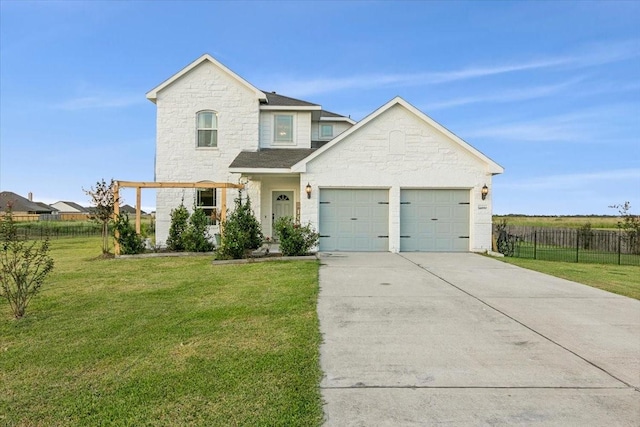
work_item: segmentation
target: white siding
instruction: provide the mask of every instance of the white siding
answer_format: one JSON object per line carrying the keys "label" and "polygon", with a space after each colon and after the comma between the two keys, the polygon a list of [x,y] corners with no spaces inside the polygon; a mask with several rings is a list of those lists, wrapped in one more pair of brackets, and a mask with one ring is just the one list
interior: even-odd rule
{"label": "white siding", "polygon": [[[259,143],[261,148],[311,148],[311,112],[277,111],[260,111],[260,141]],[[289,143],[274,143],[274,133],[273,128],[275,114],[289,114],[293,115],[293,119],[294,133],[293,142]]]}
{"label": "white siding", "polygon": [[[311,131],[312,129],[311,140],[315,141],[326,140],[330,140],[334,138],[353,126],[353,125],[347,122],[341,121],[323,121],[321,122],[312,122]],[[320,124],[329,124],[333,125],[333,138],[320,138]]]}

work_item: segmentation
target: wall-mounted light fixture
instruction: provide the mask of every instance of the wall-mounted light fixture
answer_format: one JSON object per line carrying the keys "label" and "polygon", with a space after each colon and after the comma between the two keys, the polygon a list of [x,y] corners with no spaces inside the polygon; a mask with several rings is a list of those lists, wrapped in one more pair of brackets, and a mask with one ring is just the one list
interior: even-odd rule
{"label": "wall-mounted light fixture", "polygon": [[308,183],[305,188],[306,194],[307,194],[307,198],[310,199],[311,195],[312,189],[311,185]]}
{"label": "wall-mounted light fixture", "polygon": [[486,184],[482,187],[481,192],[482,201],[483,200],[485,200],[487,195],[488,195],[489,190]]}

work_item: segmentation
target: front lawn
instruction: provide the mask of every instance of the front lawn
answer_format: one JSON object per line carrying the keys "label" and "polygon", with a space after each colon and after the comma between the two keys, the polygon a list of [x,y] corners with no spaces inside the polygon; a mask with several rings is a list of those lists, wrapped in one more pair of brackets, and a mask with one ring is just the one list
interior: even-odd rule
{"label": "front lawn", "polygon": [[23,320],[13,320],[6,301],[0,301],[0,425],[168,425],[172,426],[195,425],[318,425],[322,418],[319,357],[320,337],[316,312],[318,285],[318,266],[316,261],[277,262],[218,266],[211,265],[211,257],[162,258],[106,260],[97,258],[100,252],[100,238],[52,240],[52,253],[56,262],[54,272],[40,295],[33,300]]}
{"label": "front lawn", "polygon": [[577,282],[618,294],[626,296],[640,300],[640,267],[636,266],[604,264],[578,263],[539,260],[510,257],[498,258],[505,262],[558,277]]}

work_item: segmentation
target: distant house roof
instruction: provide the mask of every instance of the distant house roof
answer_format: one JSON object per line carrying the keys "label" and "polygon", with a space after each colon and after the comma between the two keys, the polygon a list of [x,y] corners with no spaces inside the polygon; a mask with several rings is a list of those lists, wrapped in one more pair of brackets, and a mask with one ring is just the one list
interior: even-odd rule
{"label": "distant house roof", "polygon": [[26,198],[12,192],[4,191],[0,193],[0,210],[4,211],[10,204],[13,212],[25,212],[37,214],[44,213],[51,213],[54,209],[44,204],[41,204],[30,201]]}
{"label": "distant house roof", "polygon": [[50,211],[53,212],[56,210],[49,205],[42,202],[32,202],[39,206],[44,210]]}
{"label": "distant house roof", "polygon": [[51,206],[55,209],[62,213],[89,213],[88,209],[74,202],[68,201],[59,201],[52,204]]}
{"label": "distant house roof", "polygon": [[316,149],[263,149],[253,152],[245,151],[241,152],[233,161],[229,167],[231,168],[270,169],[286,169],[297,163],[314,152]]}
{"label": "distant house roof", "polygon": [[[136,213],[136,208],[131,206],[127,204],[120,206],[120,211],[121,213],[134,214]],[[147,213],[141,210],[141,214],[145,214]]]}

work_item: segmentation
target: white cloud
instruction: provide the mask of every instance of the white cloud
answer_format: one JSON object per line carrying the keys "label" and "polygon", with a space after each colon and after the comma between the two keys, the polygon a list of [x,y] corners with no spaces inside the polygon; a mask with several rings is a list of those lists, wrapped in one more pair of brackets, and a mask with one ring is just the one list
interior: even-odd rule
{"label": "white cloud", "polygon": [[84,96],[70,99],[66,101],[54,105],[54,108],[64,110],[80,110],[89,109],[112,108],[122,108],[134,105],[141,104],[145,101],[145,97],[138,95],[95,95],[91,96]]}
{"label": "white cloud", "polygon": [[617,142],[622,143],[629,141],[628,136],[621,137],[617,134],[622,130],[626,131],[638,123],[633,114],[635,106],[622,105],[604,105],[573,112],[568,114],[545,117],[530,120],[514,121],[499,123],[481,123],[472,128],[458,132],[466,138],[487,138],[512,142],[560,142],[571,143],[610,142],[614,137]]}
{"label": "white cloud", "polygon": [[637,41],[590,45],[584,52],[570,55],[544,58],[516,63],[508,63],[490,66],[477,66],[454,70],[439,72],[411,73],[399,74],[368,74],[345,77],[319,77],[308,79],[287,79],[275,84],[283,93],[301,97],[350,89],[378,88],[382,86],[411,86],[435,84],[537,69],[577,68],[586,67],[621,61],[635,57],[640,56]]}
{"label": "white cloud", "polygon": [[554,95],[571,87],[584,80],[583,78],[576,78],[564,82],[552,85],[538,86],[523,89],[503,90],[498,93],[452,99],[447,101],[432,103],[425,106],[425,111],[429,111],[443,109],[476,103],[489,102],[501,102],[499,103],[518,101],[545,97]]}

